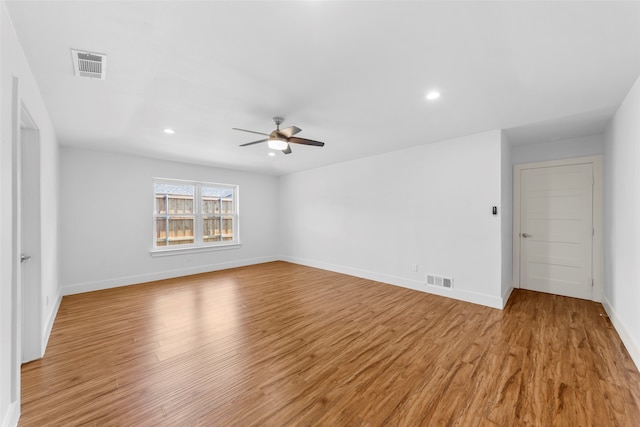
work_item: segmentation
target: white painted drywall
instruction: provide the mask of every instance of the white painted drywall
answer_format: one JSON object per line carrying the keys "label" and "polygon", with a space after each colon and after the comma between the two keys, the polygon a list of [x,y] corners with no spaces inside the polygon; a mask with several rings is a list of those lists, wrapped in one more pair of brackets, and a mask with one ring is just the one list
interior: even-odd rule
{"label": "white painted drywall", "polygon": [[539,162],[597,155],[602,155],[604,152],[604,134],[594,135],[535,144],[515,145],[512,148],[512,164]]}
{"label": "white painted drywall", "polygon": [[[485,133],[429,144],[280,177],[281,257],[289,261],[354,275],[495,307],[502,307],[501,276],[501,219],[491,213],[492,206],[501,206],[501,131],[493,131]],[[452,291],[426,286],[425,272],[454,278],[454,287]],[[414,264],[418,265],[418,272],[411,271]]]}
{"label": "white painted drywall", "polygon": [[605,155],[605,241],[605,278],[603,303],[609,314],[612,321],[636,364],[640,369],[640,193],[640,76],[616,113],[606,132]]}
{"label": "white painted drywall", "polygon": [[[46,208],[46,215],[42,215],[42,260],[32,260],[41,263],[42,277],[40,294],[42,298],[41,311],[43,321],[40,338],[44,349],[48,337],[47,324],[55,315],[59,300],[58,277],[58,201],[58,146],[50,118],[19,41],[4,2],[0,6],[0,88],[2,95],[0,103],[0,298],[0,421],[3,426],[16,424],[19,414],[20,345],[14,346],[11,337],[14,319],[19,315],[19,308],[16,304],[18,296],[13,291],[17,250],[12,236],[15,218],[16,199],[13,190],[16,167],[13,140],[13,125],[18,119],[12,111],[12,93],[13,79],[18,78],[19,96],[40,130],[41,168],[41,205]],[[12,395],[13,386],[17,386],[17,395]]]}
{"label": "white painted drywall", "polygon": [[[60,207],[61,237],[61,282],[63,295],[107,288],[275,260],[277,256],[277,204],[278,192],[277,177],[268,175],[171,162],[121,154],[108,153],[64,147],[61,151],[61,202]],[[154,177],[212,182],[239,185],[240,237],[242,244],[240,248],[199,253],[157,257],[151,257],[154,200],[152,181]]]}
{"label": "white painted drywall", "polygon": [[501,207],[498,212],[501,224],[502,277],[501,286],[501,296],[505,305],[513,289],[513,202],[513,184],[512,147],[505,132],[501,132]]}

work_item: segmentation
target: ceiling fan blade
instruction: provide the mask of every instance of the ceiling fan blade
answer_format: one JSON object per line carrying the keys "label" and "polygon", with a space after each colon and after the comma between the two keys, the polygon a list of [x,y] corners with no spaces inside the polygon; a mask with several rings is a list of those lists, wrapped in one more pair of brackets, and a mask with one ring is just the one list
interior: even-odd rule
{"label": "ceiling fan blade", "polygon": [[295,126],[292,126],[287,128],[279,130],[280,134],[281,134],[288,138],[289,138],[298,133],[302,130],[301,129]]}
{"label": "ceiling fan blade", "polygon": [[251,142],[239,145],[241,146],[241,147],[255,144],[268,141],[268,137],[267,139],[264,139]]}
{"label": "ceiling fan blade", "polygon": [[296,137],[292,137],[288,139],[288,142],[293,143],[308,145],[321,147],[325,145],[324,142],[317,141],[303,138]]}
{"label": "ceiling fan blade", "polygon": [[281,151],[285,154],[289,154],[292,153],[291,147],[288,145],[287,144],[287,148]]}
{"label": "ceiling fan blade", "polygon": [[233,128],[231,129],[236,130],[251,133],[260,135],[269,136],[269,134],[260,132],[243,129],[237,128]]}

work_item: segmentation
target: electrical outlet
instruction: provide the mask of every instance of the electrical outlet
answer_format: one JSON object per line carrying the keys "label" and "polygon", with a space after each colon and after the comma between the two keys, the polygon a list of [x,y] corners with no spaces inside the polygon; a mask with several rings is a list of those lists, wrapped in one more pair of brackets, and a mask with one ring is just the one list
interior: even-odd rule
{"label": "electrical outlet", "polygon": [[412,264],[411,266],[411,270],[414,272],[418,272],[418,264]]}

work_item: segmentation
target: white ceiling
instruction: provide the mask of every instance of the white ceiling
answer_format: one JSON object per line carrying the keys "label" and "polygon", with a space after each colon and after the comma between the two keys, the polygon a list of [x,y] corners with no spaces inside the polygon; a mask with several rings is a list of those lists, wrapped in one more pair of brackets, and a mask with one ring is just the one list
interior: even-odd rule
{"label": "white ceiling", "polygon": [[[640,2],[562,2],[276,1],[48,1],[7,1],[10,14],[62,145],[120,152],[276,174],[282,174],[497,128],[507,129],[514,144],[541,142],[600,133],[640,73]],[[273,130],[272,116],[285,116],[284,127],[296,124],[303,131],[297,136],[325,141],[325,148],[293,145],[293,154],[268,157],[266,144],[237,147],[260,137],[231,130],[232,126],[266,132]],[[108,54],[106,81],[75,78],[70,53],[72,48]],[[426,102],[425,93],[435,87],[443,94],[438,101]],[[173,136],[162,132],[167,126],[176,129]]]}

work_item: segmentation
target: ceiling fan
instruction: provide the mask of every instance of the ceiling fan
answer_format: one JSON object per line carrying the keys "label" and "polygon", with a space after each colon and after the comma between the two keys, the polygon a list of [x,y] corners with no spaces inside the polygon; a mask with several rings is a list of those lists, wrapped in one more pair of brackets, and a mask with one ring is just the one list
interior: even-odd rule
{"label": "ceiling fan", "polygon": [[273,117],[273,122],[275,123],[277,128],[269,134],[260,132],[237,128],[231,128],[235,130],[252,133],[267,136],[268,138],[263,139],[239,145],[242,147],[264,142],[268,143],[269,148],[282,151],[285,154],[289,154],[292,152],[289,144],[292,143],[315,146],[321,147],[325,145],[323,142],[297,137],[293,137],[302,130],[296,126],[292,126],[284,129],[279,129],[280,124],[285,120],[281,117]]}

